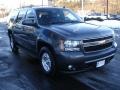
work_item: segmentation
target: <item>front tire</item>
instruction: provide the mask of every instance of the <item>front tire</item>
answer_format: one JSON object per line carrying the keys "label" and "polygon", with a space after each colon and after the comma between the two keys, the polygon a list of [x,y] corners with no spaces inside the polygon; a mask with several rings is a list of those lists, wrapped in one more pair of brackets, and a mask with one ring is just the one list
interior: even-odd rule
{"label": "front tire", "polygon": [[10,46],[11,48],[13,53],[18,54],[18,48],[12,35],[10,35]]}
{"label": "front tire", "polygon": [[55,60],[52,54],[48,48],[44,47],[40,50],[40,52],[39,59],[41,67],[43,73],[50,76],[54,76],[55,74]]}

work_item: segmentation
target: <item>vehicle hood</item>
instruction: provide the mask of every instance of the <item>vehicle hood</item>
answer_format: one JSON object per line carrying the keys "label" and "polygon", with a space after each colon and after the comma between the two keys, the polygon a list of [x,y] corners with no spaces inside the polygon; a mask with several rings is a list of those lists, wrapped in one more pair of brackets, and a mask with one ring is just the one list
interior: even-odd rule
{"label": "vehicle hood", "polygon": [[109,36],[113,34],[114,34],[113,30],[109,28],[103,26],[99,26],[91,24],[85,23],[80,23],[74,24],[70,23],[70,24],[54,25],[49,26],[49,29],[52,30],[52,31],[57,33],[63,36],[64,38],[73,40],[77,40],[90,38],[97,37]]}

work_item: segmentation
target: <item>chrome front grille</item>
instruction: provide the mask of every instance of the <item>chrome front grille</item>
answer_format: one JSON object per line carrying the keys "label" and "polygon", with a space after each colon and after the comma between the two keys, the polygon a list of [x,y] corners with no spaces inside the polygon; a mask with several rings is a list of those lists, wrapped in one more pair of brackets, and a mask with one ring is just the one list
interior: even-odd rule
{"label": "chrome front grille", "polygon": [[83,40],[83,48],[85,52],[92,52],[105,49],[111,47],[113,43],[113,37],[112,36],[108,36],[108,37],[99,38],[91,39]]}

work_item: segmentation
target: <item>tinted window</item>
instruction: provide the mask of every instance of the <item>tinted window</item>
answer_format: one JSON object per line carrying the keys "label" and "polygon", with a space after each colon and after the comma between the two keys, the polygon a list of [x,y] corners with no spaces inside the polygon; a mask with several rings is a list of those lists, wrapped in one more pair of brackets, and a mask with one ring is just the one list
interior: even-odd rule
{"label": "tinted window", "polygon": [[63,12],[65,20],[71,20],[76,21],[77,19],[74,15],[67,10],[64,10]]}
{"label": "tinted window", "polygon": [[78,23],[82,21],[76,16],[78,15],[76,15],[71,11],[68,9],[44,9],[42,10],[38,10],[36,11],[38,19],[39,24],[43,25],[52,24],[57,24],[72,23]]}
{"label": "tinted window", "polygon": [[28,10],[26,16],[26,18],[35,18],[35,14],[33,10]]}
{"label": "tinted window", "polygon": [[20,22],[24,17],[25,19],[25,17],[27,10],[25,9],[21,10],[20,10],[17,20],[17,22]]}

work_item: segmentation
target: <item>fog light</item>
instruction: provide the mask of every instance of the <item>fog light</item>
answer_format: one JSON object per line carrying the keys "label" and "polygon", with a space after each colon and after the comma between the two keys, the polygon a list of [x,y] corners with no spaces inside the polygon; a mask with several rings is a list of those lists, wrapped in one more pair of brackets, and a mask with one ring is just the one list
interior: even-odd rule
{"label": "fog light", "polygon": [[72,70],[73,66],[72,65],[68,65],[68,69],[71,70]]}
{"label": "fog light", "polygon": [[115,41],[114,46],[117,47],[117,43]]}
{"label": "fog light", "polygon": [[72,71],[75,71],[77,69],[72,65],[68,65],[68,69]]}

